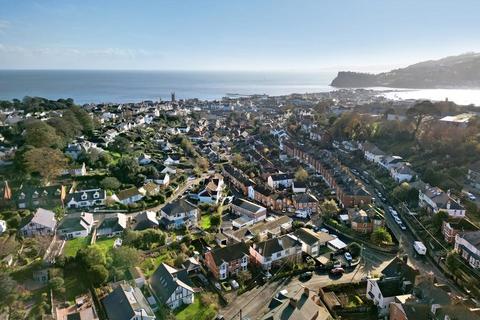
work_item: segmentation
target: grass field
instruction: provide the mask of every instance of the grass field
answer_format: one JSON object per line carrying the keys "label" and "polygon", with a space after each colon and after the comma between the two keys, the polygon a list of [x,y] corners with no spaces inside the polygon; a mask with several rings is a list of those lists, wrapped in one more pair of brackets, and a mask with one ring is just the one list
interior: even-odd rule
{"label": "grass field", "polygon": [[76,255],[77,251],[88,246],[90,242],[91,237],[89,235],[88,237],[82,238],[78,238],[66,241],[65,244],[63,254],[67,257],[72,257]]}
{"label": "grass field", "polygon": [[208,307],[208,308],[201,305],[199,296],[195,295],[194,303],[187,306],[183,308],[179,308],[181,309],[175,313],[175,319],[180,320],[184,320],[199,319],[204,318],[209,320],[210,316],[206,316],[211,314],[212,318],[215,316],[215,312],[213,308]]}
{"label": "grass field", "polygon": [[115,241],[116,238],[108,238],[104,239],[101,239],[96,241],[95,245],[100,248],[101,251],[106,255],[109,251],[113,249],[113,245]]}
{"label": "grass field", "polygon": [[211,215],[204,215],[201,217],[200,226],[202,229],[206,230],[210,229],[211,225]]}

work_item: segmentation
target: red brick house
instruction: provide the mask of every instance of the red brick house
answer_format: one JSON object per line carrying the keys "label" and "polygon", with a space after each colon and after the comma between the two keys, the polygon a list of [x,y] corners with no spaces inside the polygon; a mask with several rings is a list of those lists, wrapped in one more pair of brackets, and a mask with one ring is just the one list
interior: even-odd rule
{"label": "red brick house", "polygon": [[206,266],[216,279],[223,280],[233,275],[237,275],[239,272],[247,270],[250,258],[249,257],[249,247],[244,241],[221,248],[217,248],[205,253],[205,262]]}

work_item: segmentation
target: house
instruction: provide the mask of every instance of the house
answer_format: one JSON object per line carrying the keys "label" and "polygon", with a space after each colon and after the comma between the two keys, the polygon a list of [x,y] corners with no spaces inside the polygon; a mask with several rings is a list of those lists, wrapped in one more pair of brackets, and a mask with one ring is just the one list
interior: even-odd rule
{"label": "house", "polygon": [[105,236],[109,237],[121,235],[127,227],[127,215],[120,213],[110,214],[104,217],[104,218],[97,228],[97,236]]}
{"label": "house", "polygon": [[266,208],[243,199],[235,198],[231,204],[231,212],[241,217],[238,219],[234,220],[233,226],[239,228],[243,226],[256,223],[265,219],[267,211]]}
{"label": "house", "polygon": [[474,232],[470,232],[460,233],[455,236],[455,249],[460,255],[463,259],[467,261],[469,265],[473,268],[480,269],[480,231],[476,231]]}
{"label": "house", "polygon": [[368,160],[375,163],[380,164],[382,159],[386,154],[381,150],[373,144],[367,141],[360,145],[361,150],[364,152],[364,157]]}
{"label": "house", "polygon": [[201,265],[199,259],[199,253],[195,251],[193,257],[189,257],[182,265],[186,270],[188,274],[191,274],[199,272],[201,269]]}
{"label": "house", "polygon": [[81,166],[73,167],[70,168],[63,171],[63,175],[69,175],[73,177],[80,176],[85,176],[87,173],[86,166],[84,162]]}
{"label": "house", "polygon": [[274,266],[280,266],[284,261],[289,260],[297,263],[301,260],[302,252],[302,243],[293,235],[287,234],[280,237],[266,240],[258,243],[253,244],[250,248],[250,254],[252,262],[260,266],[265,270],[270,270]]}
{"label": "house", "polygon": [[146,154],[142,154],[138,159],[139,166],[140,165],[147,165],[151,163],[152,161],[152,160],[151,156],[150,156]]}
{"label": "house", "polygon": [[295,193],[305,193],[307,188],[307,187],[305,182],[298,181],[294,181],[292,184],[292,192]]}
{"label": "house", "polygon": [[142,187],[138,189],[139,193],[143,195],[144,196],[152,196],[157,195],[160,191],[160,186],[157,184],[153,182],[147,182],[147,183],[142,186]]}
{"label": "house", "polygon": [[220,175],[215,175],[206,180],[204,188],[197,194],[198,199],[200,203],[217,204],[221,198],[224,187],[223,177]]}
{"label": "house", "polygon": [[1,234],[7,230],[7,224],[5,220],[0,220],[0,234]]}
{"label": "house", "polygon": [[302,251],[316,258],[319,255],[321,247],[326,247],[328,241],[335,239],[333,236],[327,233],[323,232],[314,232],[313,230],[306,228],[301,228],[296,230],[293,234],[302,244]]}
{"label": "house", "polygon": [[357,232],[365,234],[371,233],[378,228],[385,226],[385,221],[381,213],[377,209],[373,207],[369,207],[368,209],[359,209],[357,208],[348,210],[348,217],[351,229]]}
{"label": "house", "polygon": [[139,267],[131,267],[130,269],[129,267],[129,272],[133,281],[134,281],[136,286],[139,288],[143,288],[143,287],[145,284],[145,276],[142,271]]}
{"label": "house", "polygon": [[100,301],[104,307],[108,320],[154,320],[156,319],[155,315],[140,289],[129,284],[125,283],[121,283],[111,292],[107,296]]}
{"label": "house", "polygon": [[15,198],[19,209],[35,208],[40,207],[48,208],[52,208],[56,206],[61,205],[61,193],[62,185],[54,185],[52,186],[35,188],[27,186],[23,187],[16,193]]}
{"label": "house", "polygon": [[170,154],[172,155],[168,155],[166,159],[164,160],[163,164],[166,166],[180,164],[181,156],[177,154]]}
{"label": "house", "polygon": [[87,237],[90,233],[92,229],[94,222],[93,214],[85,212],[80,212],[76,213],[72,213],[65,216],[59,223],[57,229],[57,233],[61,238],[66,239],[71,239],[81,237]]}
{"label": "house", "polygon": [[204,263],[205,263],[208,269],[216,279],[223,280],[229,277],[237,274],[242,271],[246,271],[250,260],[249,253],[249,247],[243,242],[233,244],[223,247],[214,249],[205,253]]}
{"label": "house", "polygon": [[459,233],[475,231],[480,231],[480,229],[466,218],[460,219],[454,218],[450,218],[447,220],[442,222],[442,233],[446,242],[450,243],[454,243],[456,235]]}
{"label": "house", "polygon": [[460,202],[450,197],[450,192],[445,192],[441,189],[437,187],[433,187],[427,184],[425,187],[419,190],[419,206],[426,208],[432,212],[437,213],[440,211],[446,211],[450,217],[462,218],[465,217],[466,210],[464,206],[460,204]]}
{"label": "house", "polygon": [[[153,178],[153,183],[154,182],[159,185],[163,187],[167,187],[168,186],[170,182],[170,178],[169,174],[165,172],[160,174],[159,176],[154,179]],[[164,171],[168,170],[166,169],[164,169]],[[176,172],[174,169],[174,173]],[[166,168],[168,168],[167,166]]]}
{"label": "house", "polygon": [[292,294],[287,293],[287,295],[277,294],[272,300],[269,305],[269,311],[260,319],[265,320],[332,320],[334,319],[321,301],[321,300],[318,294],[306,287],[302,287]]}
{"label": "house", "polygon": [[55,213],[52,211],[40,208],[37,208],[35,212],[20,229],[20,234],[24,236],[54,235],[57,223],[55,217]]}
{"label": "house", "polygon": [[317,211],[318,201],[318,199],[313,195],[309,193],[302,193],[300,194],[296,194],[292,197],[293,203],[294,206],[296,210],[307,211],[311,213]]}
{"label": "house", "polygon": [[127,189],[119,191],[118,193],[112,196],[113,200],[122,204],[125,205],[131,204],[141,200],[144,197],[142,193],[136,187],[132,187]]}
{"label": "house", "polygon": [[277,189],[281,187],[285,188],[289,188],[293,185],[294,175],[290,173],[277,173],[279,174],[274,174],[269,176],[267,179],[267,184],[273,189]]}
{"label": "house", "polygon": [[178,199],[168,204],[161,209],[160,214],[161,217],[160,222],[165,228],[170,229],[179,229],[184,227],[188,228],[192,226],[196,226],[198,222],[198,209],[192,204],[184,199]]}
{"label": "house", "polygon": [[100,206],[105,204],[106,196],[106,191],[101,189],[91,189],[87,190],[82,190],[71,193],[68,194],[66,198],[66,206],[69,208],[83,208],[87,207]]}
{"label": "house", "polygon": [[73,160],[77,160],[83,150],[80,144],[76,143],[74,144],[68,144],[67,148],[65,149],[65,153],[66,155],[71,157]]}
{"label": "house", "polygon": [[471,165],[468,169],[467,176],[467,180],[470,185],[475,188],[475,189],[480,191],[480,162],[478,162],[473,165]]}
{"label": "house", "polygon": [[156,217],[156,213],[152,211],[146,211],[136,215],[133,219],[132,224],[132,229],[136,231],[140,231],[145,230],[151,228],[158,228],[159,224],[159,223]]}
{"label": "house", "polygon": [[165,174],[165,173],[172,174],[176,174],[176,169],[174,168],[168,167],[170,166],[158,165],[157,168],[158,172]]}
{"label": "house", "polygon": [[190,280],[186,269],[177,269],[162,262],[153,274],[149,280],[150,285],[156,297],[162,304],[166,305],[171,309],[175,309],[183,305],[193,304],[194,300],[194,291],[192,282]]}
{"label": "house", "polygon": [[56,306],[55,310],[55,319],[60,320],[99,320],[99,317],[92,299],[90,295],[86,294],[75,298],[75,304],[71,305],[72,306],[67,305],[61,308]]}
{"label": "house", "polygon": [[249,225],[238,229],[239,230],[232,230],[224,231],[224,237],[231,239],[236,242],[249,241],[255,239],[261,241],[265,240],[268,238],[278,237],[279,236],[286,233],[291,230],[293,221],[289,216],[283,215],[279,217],[271,216],[260,222],[253,225]]}
{"label": "house", "polygon": [[394,180],[398,182],[398,183],[405,182],[409,182],[413,180],[416,175],[415,171],[413,171],[410,167],[403,163],[398,163],[400,164],[391,167],[390,170],[390,174]]}

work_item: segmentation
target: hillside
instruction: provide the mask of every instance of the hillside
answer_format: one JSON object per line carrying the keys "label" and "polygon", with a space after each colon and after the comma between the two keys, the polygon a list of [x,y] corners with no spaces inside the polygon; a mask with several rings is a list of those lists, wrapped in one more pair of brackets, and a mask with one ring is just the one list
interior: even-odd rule
{"label": "hillside", "polygon": [[370,87],[377,86],[401,88],[480,88],[480,53],[467,53],[461,55],[448,57],[438,60],[430,60],[411,65],[405,68],[396,69],[388,72],[376,74],[363,73],[344,71],[339,72],[336,78],[332,81],[331,86],[342,88],[359,87]]}

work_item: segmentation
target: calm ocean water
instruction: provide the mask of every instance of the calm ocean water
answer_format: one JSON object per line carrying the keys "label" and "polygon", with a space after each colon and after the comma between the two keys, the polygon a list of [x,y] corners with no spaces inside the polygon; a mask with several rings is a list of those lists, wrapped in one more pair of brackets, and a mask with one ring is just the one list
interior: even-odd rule
{"label": "calm ocean water", "polygon": [[[278,95],[294,93],[323,92],[335,90],[328,85],[335,76],[334,72],[300,73],[276,72],[208,72],[132,71],[55,71],[39,70],[35,71],[25,70],[0,70],[0,99],[22,98],[27,95],[44,97],[52,99],[65,98],[73,98],[77,103],[104,102],[134,102],[146,100],[170,99],[170,93],[175,91],[177,98],[219,99],[229,93],[240,94],[259,94]],[[400,99],[411,98],[441,100],[446,98],[459,104],[474,104],[480,106],[480,90],[451,90],[436,89],[432,90],[415,90],[401,91],[385,94],[390,98]]]}

